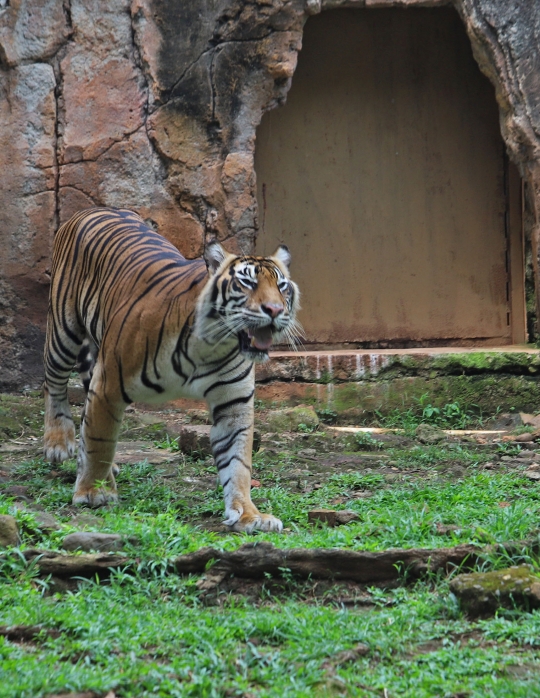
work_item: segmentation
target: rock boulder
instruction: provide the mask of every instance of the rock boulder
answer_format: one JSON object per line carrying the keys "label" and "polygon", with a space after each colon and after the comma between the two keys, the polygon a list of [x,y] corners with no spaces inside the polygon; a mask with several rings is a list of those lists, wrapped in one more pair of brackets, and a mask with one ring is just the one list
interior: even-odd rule
{"label": "rock boulder", "polygon": [[507,608],[524,607],[530,609],[540,607],[540,577],[533,573],[532,568],[527,565],[522,565],[485,573],[462,574],[455,577],[450,584],[450,589],[459,600],[462,607],[470,616],[475,616],[492,614],[499,608]]}

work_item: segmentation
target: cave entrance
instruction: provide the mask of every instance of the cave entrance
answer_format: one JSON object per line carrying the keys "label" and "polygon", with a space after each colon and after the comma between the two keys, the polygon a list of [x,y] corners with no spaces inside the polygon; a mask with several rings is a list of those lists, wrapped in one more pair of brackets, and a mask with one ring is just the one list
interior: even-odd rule
{"label": "cave entrance", "polygon": [[459,17],[452,8],[345,10],[327,11],[307,21],[298,65],[285,106],[265,114],[257,133],[256,162],[260,229],[256,249],[259,254],[271,253],[282,241],[292,249],[294,277],[303,292],[301,318],[306,334],[305,347],[318,349],[512,344],[526,341],[521,203],[521,183],[516,169],[508,162],[500,132],[494,89],[479,69]]}

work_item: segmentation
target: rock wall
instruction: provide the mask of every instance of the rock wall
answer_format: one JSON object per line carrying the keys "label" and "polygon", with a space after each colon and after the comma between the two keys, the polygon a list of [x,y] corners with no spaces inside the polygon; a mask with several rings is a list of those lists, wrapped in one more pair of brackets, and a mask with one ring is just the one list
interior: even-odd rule
{"label": "rock wall", "polygon": [[[117,0],[0,0],[0,266],[0,389],[11,390],[39,383],[48,291],[51,241],[58,226],[81,208],[97,205],[126,206],[135,209],[189,258],[200,256],[207,238],[217,237],[233,250],[249,250],[258,229],[253,160],[256,128],[263,113],[285,101],[301,45],[303,24],[310,15],[336,7],[439,6],[453,4],[444,0]],[[540,5],[529,0],[455,0],[471,41],[476,59],[495,86],[501,115],[501,129],[511,159],[516,162],[526,183],[531,208],[530,231],[533,277],[538,278],[538,239],[540,232]]]}

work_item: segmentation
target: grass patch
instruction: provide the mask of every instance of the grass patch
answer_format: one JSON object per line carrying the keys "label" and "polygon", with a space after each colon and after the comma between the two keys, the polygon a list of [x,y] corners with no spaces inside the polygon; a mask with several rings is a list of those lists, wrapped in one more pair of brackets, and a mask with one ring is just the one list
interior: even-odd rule
{"label": "grass patch", "polygon": [[[540,616],[537,612],[515,619],[503,617],[471,624],[459,615],[444,583],[436,590],[424,584],[383,594],[375,589],[373,608],[361,611],[298,604],[295,599],[282,603],[269,599],[266,604],[257,606],[228,597],[219,608],[204,608],[193,593],[193,580],[117,575],[105,586],[85,581],[77,593],[44,597],[29,579],[20,578],[3,586],[0,613],[6,624],[41,625],[61,631],[58,638],[41,638],[28,646],[0,640],[2,671],[1,697],[28,698],[61,691],[94,690],[102,693],[112,689],[122,697],[171,696],[285,696],[332,695],[357,696],[379,695],[420,696],[449,696],[465,691],[470,695],[532,696],[540,689],[538,644]],[[339,655],[361,642],[370,648],[366,656],[340,665]]]}
{"label": "grass patch", "polygon": [[[218,522],[224,507],[211,458],[182,456],[174,441],[154,437],[155,444],[170,453],[173,465],[153,465],[145,461],[121,468],[118,483],[121,500],[119,507],[92,511],[87,524],[77,523],[70,503],[76,467],[74,460],[53,467],[40,459],[24,460],[9,469],[13,484],[25,484],[29,509],[15,508],[15,497],[0,493],[0,513],[16,515],[22,532],[21,546],[0,557],[0,625],[40,625],[59,633],[38,635],[33,641],[15,642],[0,636],[0,698],[35,698],[61,692],[94,691],[99,695],[112,689],[119,698],[157,696],[269,696],[404,696],[408,698],[467,696],[526,697],[540,695],[540,612],[506,611],[491,619],[471,621],[462,615],[444,577],[439,576],[397,589],[355,588],[369,603],[346,607],[331,590],[320,595],[306,593],[318,583],[285,577],[281,586],[263,580],[254,597],[218,590],[212,599],[204,597],[197,587],[198,577],[179,577],[171,571],[171,560],[206,545],[230,551],[251,540],[267,540],[282,547],[333,547],[375,551],[393,547],[446,547],[460,543],[482,544],[526,539],[537,530],[540,511],[540,486],[525,477],[521,448],[513,444],[494,445],[487,450],[466,442],[423,446],[406,439],[385,444],[363,434],[354,451],[328,435],[307,432],[290,441],[276,438],[254,457],[254,475],[262,484],[252,494],[262,511],[274,513],[285,521],[286,534],[226,535],[209,529],[208,522]],[[20,554],[27,548],[59,549],[66,534],[82,528],[134,537],[125,554],[137,563],[128,571],[115,571],[107,582],[81,579],[77,588],[59,593],[50,579],[40,579]],[[307,525],[307,511],[319,507],[354,510],[359,520],[338,528]],[[47,533],[39,527],[32,505],[53,514],[64,528]],[[539,568],[529,549],[512,559],[498,554],[488,561],[490,569],[525,560]],[[365,654],[350,653],[360,642],[368,647]],[[500,469],[484,471],[485,462],[494,460]],[[433,413],[429,419],[447,419],[448,415]],[[401,425],[414,423],[402,412]]]}
{"label": "grass patch", "polygon": [[407,432],[413,432],[421,423],[431,425],[443,429],[481,429],[486,421],[481,409],[475,405],[464,407],[457,401],[436,406],[428,402],[430,396],[426,393],[416,400],[417,404],[407,409],[395,409],[387,414],[376,412],[378,426],[403,429]]}

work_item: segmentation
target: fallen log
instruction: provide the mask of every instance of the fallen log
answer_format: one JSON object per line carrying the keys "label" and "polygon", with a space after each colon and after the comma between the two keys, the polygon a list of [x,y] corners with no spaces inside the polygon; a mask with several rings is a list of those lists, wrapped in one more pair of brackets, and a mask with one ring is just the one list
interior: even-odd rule
{"label": "fallen log", "polygon": [[357,551],[346,549],[278,549],[268,542],[248,543],[231,552],[221,551],[208,547],[203,548],[196,552],[180,556],[173,563],[178,574],[200,574],[204,572],[216,579],[231,574],[241,577],[258,578],[268,575],[281,576],[285,570],[294,575],[324,579],[344,579],[364,583],[378,583],[398,579],[406,574],[410,578],[418,578],[428,573],[440,571],[448,572],[455,568],[472,569],[486,556],[501,553],[509,555],[518,553],[525,548],[538,547],[538,538],[525,541],[481,547],[471,544],[464,544],[449,548],[429,549],[392,549],[380,552]]}
{"label": "fallen log", "polygon": [[[178,574],[206,574],[207,578],[213,578],[211,584],[231,574],[247,578],[260,578],[266,575],[281,576],[286,573],[305,578],[347,580],[366,584],[386,582],[405,578],[416,579],[426,574],[440,571],[448,572],[456,568],[471,570],[480,562],[493,555],[520,556],[523,551],[539,553],[540,549],[540,537],[537,535],[527,540],[480,547],[473,544],[465,544],[447,548],[425,549],[394,549],[378,552],[357,551],[346,549],[305,548],[281,549],[266,541],[246,543],[234,551],[222,551],[209,547],[176,558],[171,565]],[[23,554],[28,563],[35,564],[41,575],[51,575],[58,578],[107,576],[111,570],[130,567],[135,562],[124,555],[108,553],[80,554],[76,555],[36,549],[27,549]]]}
{"label": "fallen log", "polygon": [[[379,552],[356,551],[347,549],[326,549],[318,548],[280,549],[267,542],[245,544],[233,552],[220,551],[207,547],[193,553],[178,557],[174,563],[177,572],[181,574],[209,572],[214,576],[224,573],[233,573],[238,576],[257,578],[267,574],[280,576],[284,570],[302,577],[345,579],[365,583],[386,581],[397,578],[405,572],[414,577],[418,577],[429,571],[446,570],[461,566],[466,562],[473,568],[483,550],[473,545],[461,545],[453,548],[400,550],[396,549]],[[208,567],[210,561],[214,562]]]}
{"label": "fallen log", "polygon": [[110,570],[127,566],[131,562],[126,556],[102,553],[92,554],[71,555],[36,549],[29,549],[23,552],[25,558],[29,563],[33,562],[38,568],[41,574],[64,578],[77,576],[89,578],[97,574],[103,576],[108,574]]}
{"label": "fallen log", "polygon": [[53,628],[49,628],[39,625],[28,626],[18,625],[13,626],[0,626],[0,635],[11,641],[18,642],[31,642],[39,638],[50,638],[55,639],[61,636],[60,630]]}

